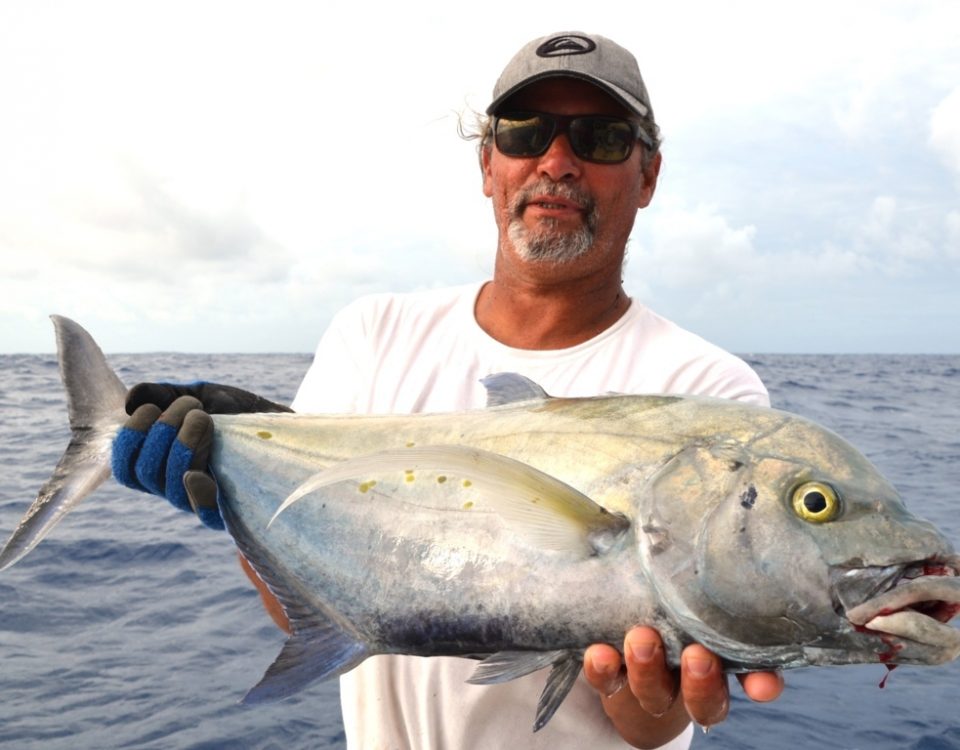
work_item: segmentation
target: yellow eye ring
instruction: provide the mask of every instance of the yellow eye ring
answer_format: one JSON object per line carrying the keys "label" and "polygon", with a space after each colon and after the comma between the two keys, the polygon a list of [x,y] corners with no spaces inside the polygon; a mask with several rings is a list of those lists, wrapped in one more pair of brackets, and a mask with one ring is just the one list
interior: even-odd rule
{"label": "yellow eye ring", "polygon": [[794,511],[799,518],[811,523],[823,523],[831,521],[839,514],[841,505],[839,496],[833,488],[823,482],[808,482],[801,485],[794,491],[792,501]]}

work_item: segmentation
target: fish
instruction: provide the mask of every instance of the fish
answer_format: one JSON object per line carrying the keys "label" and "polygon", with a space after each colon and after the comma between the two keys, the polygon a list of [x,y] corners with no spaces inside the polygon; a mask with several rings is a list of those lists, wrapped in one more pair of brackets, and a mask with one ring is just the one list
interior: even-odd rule
{"label": "fish", "polygon": [[[532,727],[541,730],[559,708],[581,671],[584,650],[592,643],[620,644],[629,628],[643,623],[659,630],[672,666],[685,646],[697,641],[720,656],[728,672],[864,663],[937,665],[960,656],[960,632],[949,623],[960,609],[960,557],[939,529],[909,512],[899,494],[862,453],[833,432],[793,413],[726,400],[695,396],[606,394],[585,398],[555,398],[519,374],[503,373],[487,376],[488,408],[455,413],[362,415],[260,414],[215,415],[210,467],[220,487],[219,509],[234,543],[284,607],[292,631],[276,659],[243,699],[248,703],[282,699],[317,681],[341,675],[374,654],[461,656],[479,661],[470,682],[489,686],[549,668]],[[34,548],[69,511],[110,477],[110,443],[125,420],[125,387],[88,331],[66,317],[52,316],[73,439],[0,554],[0,570],[7,569]]]}

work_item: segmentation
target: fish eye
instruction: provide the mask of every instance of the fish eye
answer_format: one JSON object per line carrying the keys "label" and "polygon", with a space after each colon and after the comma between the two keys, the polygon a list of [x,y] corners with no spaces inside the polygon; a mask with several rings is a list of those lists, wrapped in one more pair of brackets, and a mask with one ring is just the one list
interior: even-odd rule
{"label": "fish eye", "polygon": [[794,490],[792,503],[794,511],[798,517],[811,523],[823,523],[833,520],[838,514],[840,510],[840,500],[836,491],[827,484],[820,482],[806,482]]}

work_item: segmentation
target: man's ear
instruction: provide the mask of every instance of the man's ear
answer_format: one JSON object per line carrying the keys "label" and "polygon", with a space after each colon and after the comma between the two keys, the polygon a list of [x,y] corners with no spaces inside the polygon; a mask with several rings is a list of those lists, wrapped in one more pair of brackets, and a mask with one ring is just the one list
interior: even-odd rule
{"label": "man's ear", "polygon": [[482,146],[479,152],[480,164],[483,177],[483,192],[486,197],[492,197],[491,167],[492,145],[490,146]]}
{"label": "man's ear", "polygon": [[649,205],[655,192],[662,161],[662,155],[659,150],[650,161],[641,171],[640,176],[643,183],[638,204],[638,208],[644,208]]}

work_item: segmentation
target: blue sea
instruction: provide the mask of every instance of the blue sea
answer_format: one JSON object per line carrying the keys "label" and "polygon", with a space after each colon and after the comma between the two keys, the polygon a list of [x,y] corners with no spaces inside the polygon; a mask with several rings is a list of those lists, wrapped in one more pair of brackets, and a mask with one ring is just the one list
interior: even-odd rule
{"label": "blue sea", "polygon": [[[238,705],[247,687],[255,683],[280,649],[283,635],[271,624],[238,566],[229,537],[206,529],[160,500],[107,484],[70,516],[33,553],[0,578],[0,747],[52,750],[86,748],[259,748],[336,750],[345,747],[335,683],[317,684],[284,703],[252,707]],[[853,441],[896,484],[914,512],[935,522],[958,544],[960,536],[960,356],[754,355],[747,357],[768,384],[775,406],[814,418]],[[787,673],[787,689],[780,701],[762,706],[745,700],[734,682],[731,719],[694,739],[697,749],[831,748],[884,750],[960,748],[960,664],[939,667],[899,667],[881,689],[887,670],[879,665],[798,670]],[[65,404],[54,356],[0,355],[0,535],[11,531],[60,456],[68,438]],[[110,356],[123,381],[208,379],[239,385],[281,402],[289,402],[310,361],[307,355],[205,355],[159,354]]]}

